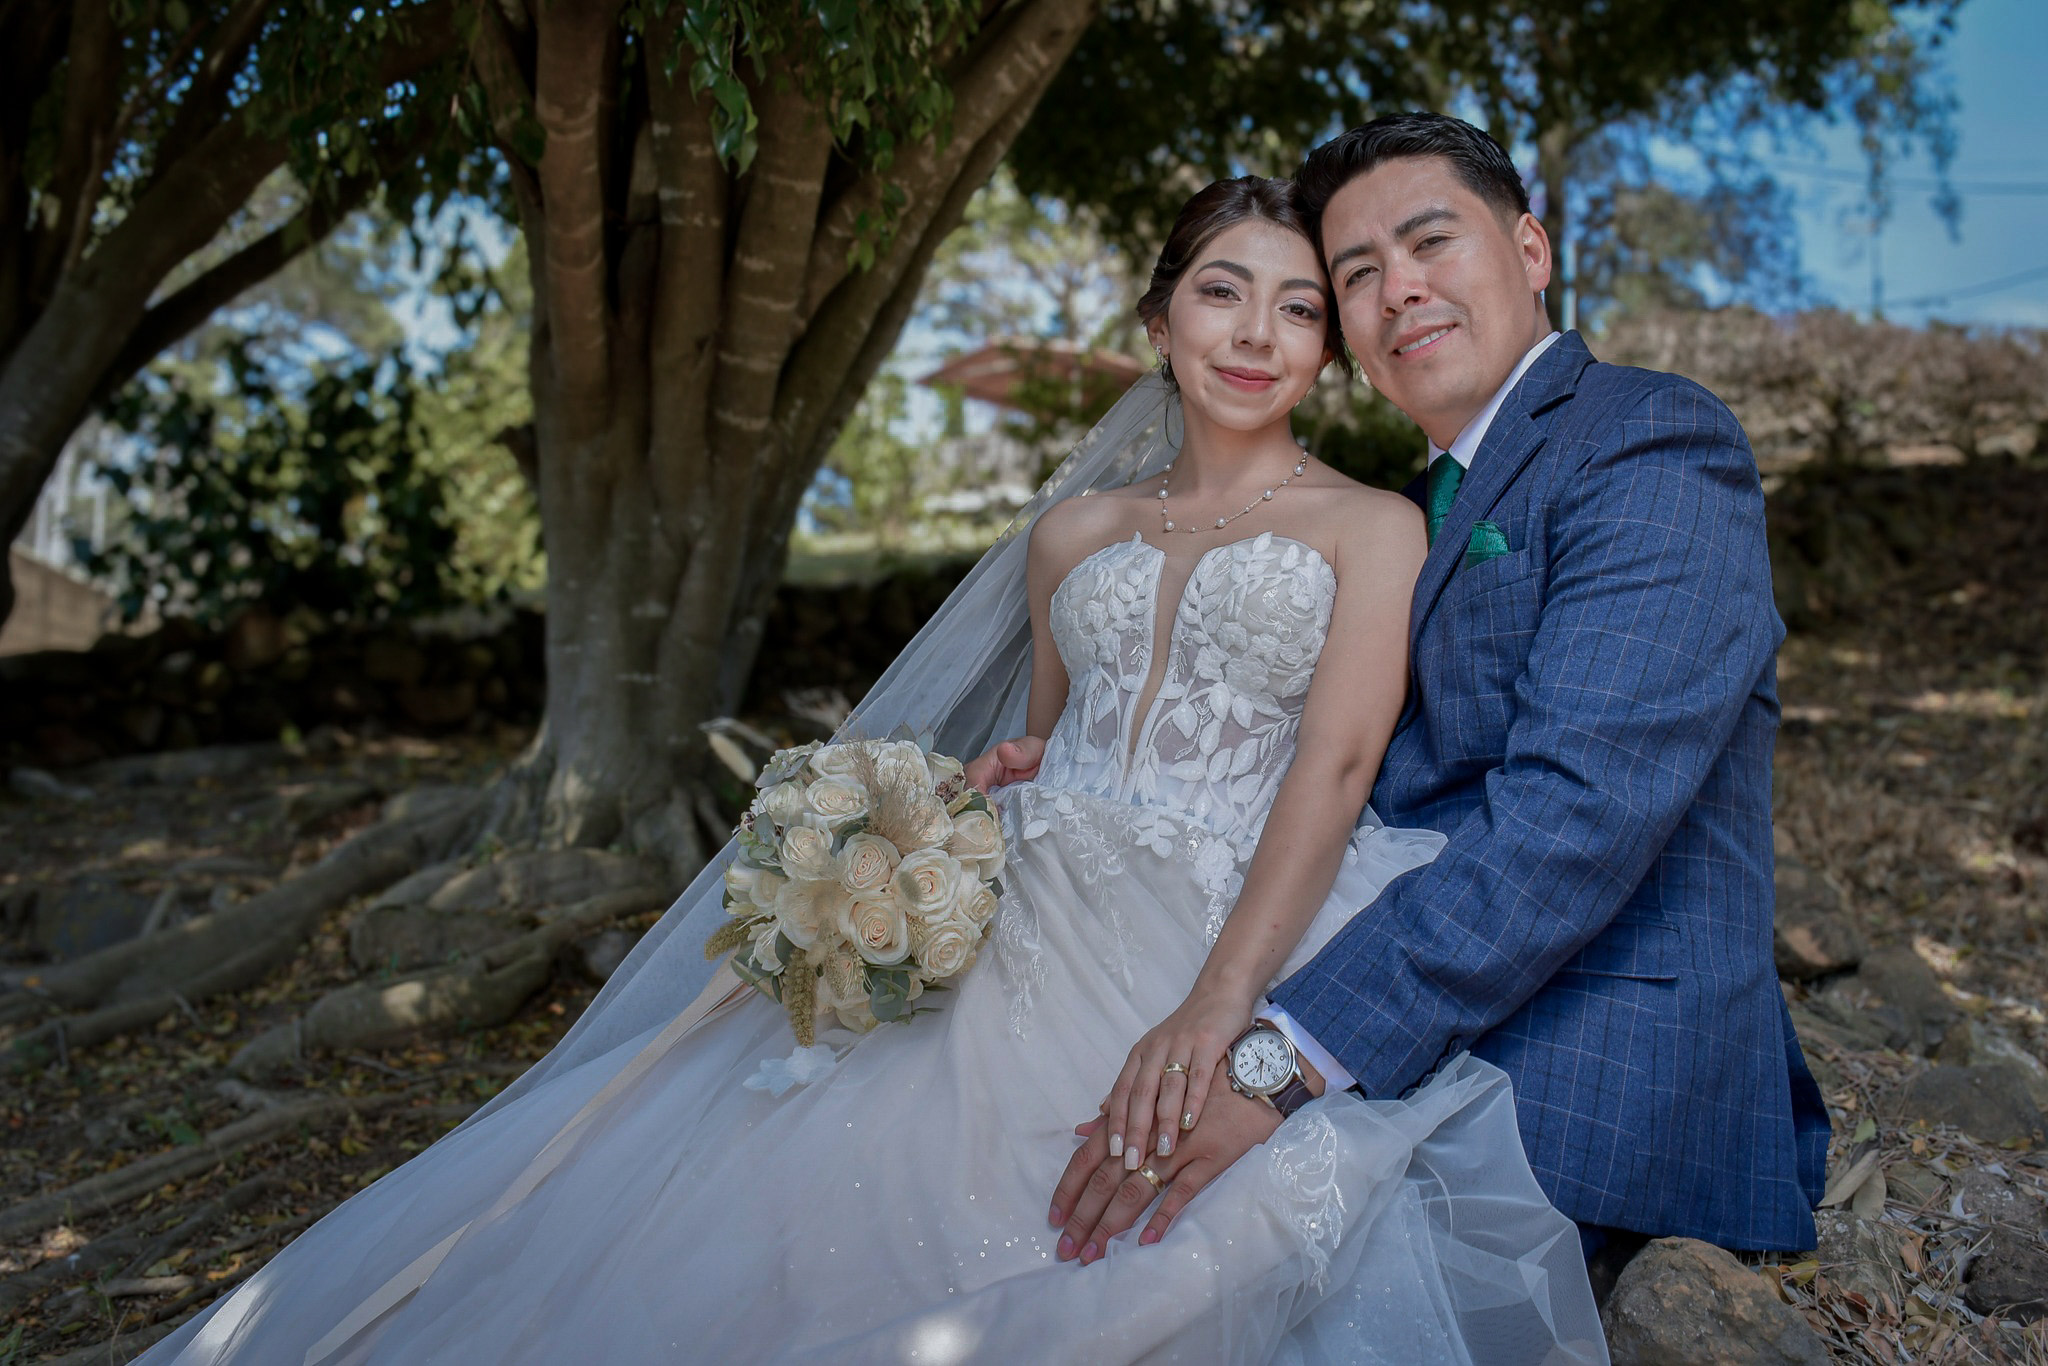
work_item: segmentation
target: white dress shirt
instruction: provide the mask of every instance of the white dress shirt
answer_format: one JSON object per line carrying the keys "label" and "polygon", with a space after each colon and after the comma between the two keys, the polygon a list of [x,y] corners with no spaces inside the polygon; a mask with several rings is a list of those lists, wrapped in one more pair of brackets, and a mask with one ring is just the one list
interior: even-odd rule
{"label": "white dress shirt", "polygon": [[[1458,434],[1447,449],[1429,444],[1428,460],[1431,464],[1446,454],[1469,472],[1472,461],[1505,399],[1540,356],[1562,336],[1554,329],[1528,350],[1491,399]],[[1279,1005],[1266,1000],[1255,1013],[1255,1017],[1273,1024],[1326,1081],[1325,1092],[1346,1089],[1354,1084],[1356,1079]]]}

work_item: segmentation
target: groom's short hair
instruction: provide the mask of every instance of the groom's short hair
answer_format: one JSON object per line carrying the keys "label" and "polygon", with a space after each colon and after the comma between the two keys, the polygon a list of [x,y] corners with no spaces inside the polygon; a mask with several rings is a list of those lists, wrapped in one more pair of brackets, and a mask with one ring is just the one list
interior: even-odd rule
{"label": "groom's short hair", "polygon": [[1384,115],[1336,137],[1309,151],[1295,177],[1301,210],[1318,232],[1324,207],[1345,185],[1390,160],[1433,157],[1446,160],[1465,187],[1487,202],[1505,220],[1514,220],[1531,210],[1527,191],[1510,156],[1488,133],[1458,118],[1425,110]]}

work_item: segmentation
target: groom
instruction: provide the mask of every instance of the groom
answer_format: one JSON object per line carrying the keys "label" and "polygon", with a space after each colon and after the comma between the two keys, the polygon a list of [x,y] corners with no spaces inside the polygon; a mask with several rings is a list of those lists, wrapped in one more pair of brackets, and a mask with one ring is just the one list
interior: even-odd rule
{"label": "groom", "polygon": [[[1419,492],[1432,542],[1411,606],[1411,694],[1371,796],[1382,820],[1449,836],[1438,859],[1403,876],[1273,995],[1266,1016],[1296,1042],[1309,1090],[1356,1085],[1367,1098],[1399,1096],[1463,1049],[1495,1063],[1512,1078],[1524,1147],[1544,1193],[1580,1226],[1587,1249],[1679,1234],[1742,1250],[1811,1248],[1829,1124],[1783,1005],[1772,962],[1771,754],[1778,718],[1774,660],[1783,631],[1773,606],[1758,470],[1738,422],[1714,396],[1684,378],[1596,363],[1579,336],[1550,331],[1541,297],[1551,275],[1551,249],[1510,158],[1487,134],[1452,117],[1412,112],[1380,118],[1314,150],[1298,173],[1348,341],[1370,381],[1424,429],[1432,460]],[[1098,1127],[1075,1155],[1052,1200],[1062,1256],[1091,1261],[1154,1202],[1155,1189],[1110,1158]],[[1172,1158],[1152,1162],[1166,1193],[1140,1240],[1154,1242],[1200,1189],[1279,1126],[1279,1114],[1220,1085]],[[985,784],[1032,776],[1035,741],[978,760]]]}

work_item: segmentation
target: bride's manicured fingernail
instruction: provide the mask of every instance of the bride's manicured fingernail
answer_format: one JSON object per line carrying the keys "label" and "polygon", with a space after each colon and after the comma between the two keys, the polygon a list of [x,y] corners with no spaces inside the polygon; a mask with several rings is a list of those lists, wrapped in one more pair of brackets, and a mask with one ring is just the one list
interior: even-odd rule
{"label": "bride's manicured fingernail", "polygon": [[1061,1236],[1057,1246],[1057,1255],[1061,1260],[1071,1259],[1075,1251],[1075,1245],[1071,1236]]}
{"label": "bride's manicured fingernail", "polygon": [[1109,1140],[1108,1149],[1110,1157],[1121,1157],[1124,1152],[1124,1141],[1121,1134],[1112,1134]]}
{"label": "bride's manicured fingernail", "polygon": [[1170,1134],[1162,1133],[1157,1140],[1157,1155],[1162,1157],[1171,1155],[1172,1150],[1172,1138]]}
{"label": "bride's manicured fingernail", "polygon": [[1095,1242],[1090,1242],[1082,1249],[1081,1260],[1085,1263],[1090,1262],[1101,1255]]}
{"label": "bride's manicured fingernail", "polygon": [[1149,1245],[1157,1243],[1161,1236],[1157,1230],[1148,1228],[1141,1234],[1140,1241],[1141,1245]]}
{"label": "bride's manicured fingernail", "polygon": [[1126,1171],[1136,1171],[1142,1163],[1144,1154],[1139,1146],[1133,1145],[1126,1150],[1124,1157]]}
{"label": "bride's manicured fingernail", "polygon": [[1192,1112],[1185,1112],[1181,1118],[1180,1127],[1184,1130],[1190,1130],[1194,1127],[1195,1117]]}
{"label": "bride's manicured fingernail", "polygon": [[1049,1210],[1048,1221],[1050,1225],[1055,1226],[1063,1225],[1064,1221],[1063,1213],[1058,1206],[1052,1206]]}

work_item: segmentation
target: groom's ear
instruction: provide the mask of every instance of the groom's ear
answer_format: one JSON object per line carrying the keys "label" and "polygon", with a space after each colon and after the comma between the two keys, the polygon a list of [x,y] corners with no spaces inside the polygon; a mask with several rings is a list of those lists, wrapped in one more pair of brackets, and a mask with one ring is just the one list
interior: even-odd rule
{"label": "groom's ear", "polygon": [[1550,283],[1553,271],[1552,245],[1542,224],[1532,213],[1524,212],[1514,225],[1513,235],[1532,294],[1540,294]]}

